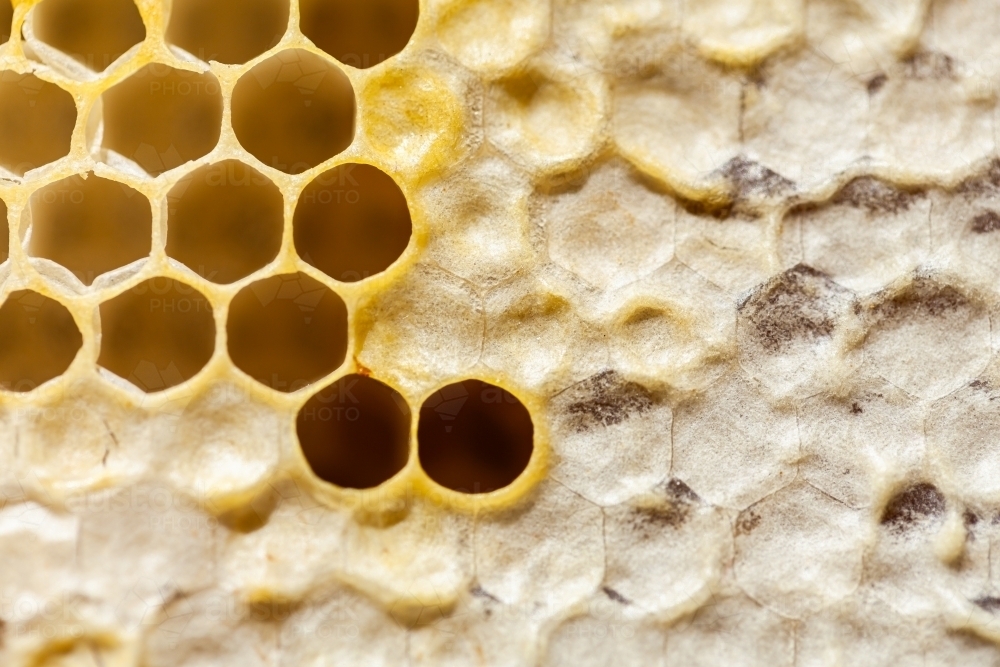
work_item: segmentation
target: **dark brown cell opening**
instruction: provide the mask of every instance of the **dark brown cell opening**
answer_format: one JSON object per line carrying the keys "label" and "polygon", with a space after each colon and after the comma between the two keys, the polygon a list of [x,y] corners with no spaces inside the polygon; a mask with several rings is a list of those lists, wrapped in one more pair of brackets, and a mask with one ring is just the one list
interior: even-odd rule
{"label": "dark brown cell opening", "polygon": [[67,268],[85,284],[90,285],[99,275],[148,256],[151,249],[152,219],[150,203],[144,195],[126,185],[90,174],[87,178],[72,176],[45,187],[33,194],[30,201],[31,233],[28,251],[30,255],[50,259]]}
{"label": "dark brown cell opening", "polygon": [[7,219],[8,211],[6,203],[0,200],[0,218],[3,222],[3,225],[0,225],[0,263],[5,262],[9,257],[9,228]]}
{"label": "dark brown cell opening", "polygon": [[205,155],[215,147],[220,135],[223,104],[220,85],[212,74],[179,70],[160,64],[150,64],[103,94],[104,147],[134,161],[151,175],[157,175]]}
{"label": "dark brown cell opening", "polygon": [[70,93],[51,83],[43,81],[33,75],[6,71],[0,73],[0,166],[21,177],[31,169],[56,161],[70,152],[72,134],[76,122],[77,112],[74,100]]}
{"label": "dark brown cell opening", "polygon": [[297,420],[297,433],[303,453],[313,472],[321,479],[341,487],[362,489],[375,487],[391,478],[405,466],[407,461],[411,413],[405,399],[395,390],[376,380],[362,375],[349,375],[318,392],[300,410]]}
{"label": "dark brown cell opening", "polygon": [[72,316],[65,306],[54,300],[32,291],[25,290],[11,293],[0,307],[0,387],[8,391],[27,392],[64,373],[71,364],[82,345],[82,336]]}
{"label": "dark brown cell opening", "polygon": [[240,64],[251,60],[276,45],[286,31],[289,15],[289,0],[173,0],[169,25],[166,36],[167,41],[183,49],[203,61],[215,61],[228,64]]}
{"label": "dark brown cell opening", "polygon": [[294,216],[294,241],[297,252],[304,260],[335,279],[344,282],[354,282],[382,272],[398,259],[408,245],[412,230],[411,217],[405,196],[392,178],[373,166],[361,164],[344,164],[324,173],[311,182],[300,195]]}
{"label": "dark brown cell opening", "polygon": [[276,390],[286,392],[296,391],[331,373],[342,364],[346,356],[348,336],[348,315],[346,306],[340,296],[309,276],[298,273],[275,276],[254,283],[241,290],[231,302],[227,325],[229,354],[236,366],[258,381]]}
{"label": "dark brown cell opening", "polygon": [[467,380],[443,387],[427,399],[421,409],[418,427],[418,447],[421,466],[434,481],[453,490],[473,494],[490,492],[511,484],[527,467],[533,450],[533,424],[529,412],[517,398],[499,387],[477,380]]}
{"label": "dark brown cell opening", "polygon": [[416,27],[419,16],[419,0],[300,0],[300,26],[303,33],[317,46],[343,63],[358,68],[367,68],[378,64],[402,50],[409,41]]}
{"label": "dark brown cell opening", "polygon": [[188,380],[200,371],[212,356],[215,340],[215,325],[211,305],[201,293],[187,284],[163,276],[147,280],[100,305],[101,329],[101,348],[98,364],[148,393],[164,390]]}
{"label": "dark brown cell opening", "polygon": [[95,72],[102,72],[128,50],[145,39],[146,33],[140,13],[132,0],[44,0],[35,8],[32,21],[34,33],[40,40],[66,54]]}
{"label": "dark brown cell opening", "polygon": [[9,40],[12,32],[13,14],[13,5],[11,0],[0,0],[0,46]]}
{"label": "dark brown cell opening", "polygon": [[262,174],[235,159],[200,168],[179,182],[168,195],[168,229],[166,251],[169,256],[183,263],[203,277],[217,283],[232,283],[263,267],[275,258],[280,249],[283,226],[283,199],[278,187]]}
{"label": "dark brown cell opening", "polygon": [[288,50],[279,53],[257,65],[240,79],[234,89],[232,101],[232,126],[241,145],[263,163],[286,173],[298,174],[323,162],[346,149],[354,139],[355,97],[350,81],[340,69],[316,55],[302,50]]}

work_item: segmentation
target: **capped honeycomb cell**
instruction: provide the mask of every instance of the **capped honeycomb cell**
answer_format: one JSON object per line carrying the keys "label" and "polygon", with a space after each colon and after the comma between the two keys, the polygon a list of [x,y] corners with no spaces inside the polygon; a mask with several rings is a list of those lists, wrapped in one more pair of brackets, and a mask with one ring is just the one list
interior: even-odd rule
{"label": "capped honeycomb cell", "polygon": [[212,356],[215,342],[215,325],[211,304],[200,292],[185,283],[164,277],[156,277],[145,281],[100,304],[101,348],[97,364],[148,393],[167,389],[188,380],[200,371]]}
{"label": "capped honeycomb cell", "polygon": [[13,6],[11,0],[0,0],[0,45],[5,43],[10,39],[13,19]]}
{"label": "capped honeycomb cell", "polygon": [[72,316],[65,306],[57,301],[30,290],[10,292],[0,309],[0,353],[0,388],[10,391],[27,392],[64,373],[73,361],[82,344],[82,336]]}
{"label": "capped honeycomb cell", "polygon": [[0,75],[0,166],[18,176],[23,176],[27,171],[52,162],[67,155],[70,151],[71,139],[77,116],[76,106],[71,94],[52,83],[44,81],[31,74],[22,74],[11,71],[2,71]]}
{"label": "capped honeycomb cell", "polygon": [[300,29],[314,44],[346,65],[363,69],[379,64],[403,49],[409,41],[416,27],[419,14],[419,0],[370,0],[363,2],[352,0],[300,0]]}
{"label": "capped honeycomb cell", "polygon": [[28,250],[30,255],[51,260],[67,268],[83,283],[89,285],[100,275],[146,257],[150,254],[152,234],[152,216],[150,204],[146,197],[125,184],[99,177],[91,173],[86,178],[74,176],[58,181],[35,192],[30,199],[31,229]]}
{"label": "capped honeycomb cell", "polygon": [[103,148],[112,154],[105,159],[116,165],[124,158],[154,176],[205,155],[215,147],[220,135],[223,103],[219,83],[211,73],[198,73],[154,63],[146,66],[102,95],[103,107]]}
{"label": "capped honeycomb cell", "polygon": [[479,380],[466,380],[443,387],[427,398],[421,408],[418,429],[419,454],[421,466],[433,480],[445,487],[466,493],[487,493],[509,485],[525,470],[532,455],[534,427],[529,412],[519,400],[504,389]]}
{"label": "capped honeycomb cell", "polygon": [[170,20],[166,35],[167,42],[183,49],[203,61],[215,61],[228,64],[237,64],[249,61],[277,44],[287,29],[289,14],[289,0],[173,0],[170,12]]}
{"label": "capped honeycomb cell", "polygon": [[385,270],[401,255],[408,245],[412,230],[411,217],[406,198],[392,178],[374,166],[362,164],[344,164],[315,178],[300,195],[294,217],[294,239],[297,252],[306,261],[338,281],[351,282],[362,280]]}
{"label": "capped honeycomb cell", "polygon": [[[533,2],[519,2],[515,0],[481,0],[465,1],[460,0],[448,3],[435,30],[442,44],[448,52],[465,65],[479,71],[493,71],[507,69],[516,65],[541,47],[549,35],[552,9],[548,0]],[[485,31],[482,26],[491,26]]]}
{"label": "capped honeycomb cell", "polygon": [[346,357],[348,338],[348,315],[346,306],[340,296],[309,276],[299,273],[274,276],[256,282],[242,289],[231,302],[227,326],[229,355],[237,367],[258,381],[276,390],[286,392],[295,391],[325,376],[341,365]]}
{"label": "capped honeycomb cell", "polygon": [[286,173],[298,174],[323,162],[346,149],[353,140],[355,116],[355,95],[350,81],[342,71],[319,56],[303,50],[286,50],[258,64],[240,79],[234,88],[232,102],[232,125],[240,144],[263,163]]}
{"label": "capped honeycomb cell", "polygon": [[322,479],[335,485],[348,488],[372,488],[391,478],[405,466],[408,458],[411,411],[404,398],[392,388],[370,377],[354,374],[343,377],[317,393],[298,411],[297,432],[302,451],[313,472]]}
{"label": "capped honeycomb cell", "polygon": [[280,249],[283,224],[283,199],[280,191],[266,176],[236,160],[227,160],[219,163],[202,167],[178,182],[168,195],[168,228],[166,248],[167,255],[183,263],[202,277],[217,283],[231,283],[256,271],[274,259]]}
{"label": "capped honeycomb cell", "polygon": [[102,72],[131,48],[145,39],[146,32],[142,17],[133,0],[43,0],[35,9],[32,16],[32,25],[35,36],[43,42],[68,55],[94,72]]}

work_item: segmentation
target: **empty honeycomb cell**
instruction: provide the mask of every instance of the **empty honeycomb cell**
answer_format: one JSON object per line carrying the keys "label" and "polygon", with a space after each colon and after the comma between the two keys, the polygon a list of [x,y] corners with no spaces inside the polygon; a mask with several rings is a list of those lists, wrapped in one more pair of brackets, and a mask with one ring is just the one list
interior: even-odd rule
{"label": "empty honeycomb cell", "polygon": [[227,326],[229,355],[237,367],[258,381],[278,391],[288,392],[300,389],[330,373],[342,364],[346,356],[348,340],[348,317],[347,308],[340,296],[309,276],[298,273],[273,276],[256,282],[242,289],[231,302]]}
{"label": "empty honeycomb cell", "polygon": [[13,7],[12,0],[0,0],[0,46],[10,40],[13,18]]}
{"label": "empty honeycomb cell", "polygon": [[164,276],[147,280],[100,304],[101,335],[100,366],[148,393],[164,390],[188,380],[200,371],[212,356],[215,342],[215,323],[211,304],[200,292],[185,283]]}
{"label": "empty honeycomb cell", "polygon": [[378,64],[401,51],[409,41],[416,27],[419,15],[419,0],[369,0],[363,3],[352,0],[300,0],[300,29],[314,44],[346,65],[358,68],[368,68]]}
{"label": "empty honeycomb cell", "polygon": [[283,198],[277,186],[256,170],[236,160],[228,160],[199,168],[178,182],[168,194],[167,255],[183,263],[202,277],[217,283],[231,283],[252,273],[272,261],[280,250],[283,225]]}
{"label": "empty honeycomb cell", "polygon": [[527,467],[533,451],[534,427],[530,413],[517,398],[502,388],[477,380],[465,380],[441,388],[426,399],[421,408],[418,427],[418,447],[421,466],[433,480],[445,487],[465,493],[487,493],[510,485]]}
{"label": "empty honeycomb cell", "polygon": [[173,0],[166,37],[168,42],[181,48],[203,61],[215,61],[228,64],[237,64],[249,61],[276,45],[286,31],[289,17],[289,0]]}
{"label": "empty honeycomb cell", "polygon": [[374,166],[363,164],[344,164],[322,174],[306,187],[299,197],[294,216],[294,241],[297,252],[304,260],[338,281],[355,282],[382,272],[398,259],[408,245],[412,230],[411,216],[406,197],[392,178]]}
{"label": "empty honeycomb cell", "polygon": [[31,74],[23,74],[11,71],[2,71],[0,75],[0,166],[18,176],[23,176],[27,171],[52,162],[67,155],[71,146],[71,139],[77,116],[77,109],[72,95],[54,84],[42,80]]}
{"label": "empty honeycomb cell", "polygon": [[990,358],[990,321],[986,307],[974,297],[936,277],[917,274],[907,285],[876,295],[868,313],[871,323],[864,345],[866,361],[877,374],[901,389],[925,399],[939,398],[970,382],[986,368]]}
{"label": "empty honeycomb cell", "polygon": [[133,0],[43,0],[35,9],[32,15],[32,25],[35,36],[40,40],[66,54],[95,72],[102,72],[132,47],[145,39],[146,31],[142,18]]}
{"label": "empty honeycomb cell", "polygon": [[302,451],[313,472],[322,479],[335,485],[350,488],[372,488],[388,480],[405,467],[408,458],[411,417],[409,406],[401,395],[390,387],[372,378],[360,375],[348,375],[315,394],[298,413],[297,432]]}
{"label": "empty honeycomb cell", "polygon": [[152,235],[152,215],[150,203],[146,197],[125,184],[99,177],[91,173],[86,178],[74,176],[58,181],[35,192],[30,199],[31,223],[28,251],[30,255],[51,260],[67,268],[83,283],[89,285],[100,275],[146,257],[150,254]]}
{"label": "empty honeycomb cell", "polygon": [[223,104],[219,81],[210,73],[198,73],[154,63],[144,67],[128,78],[103,93],[103,148],[115,155],[108,158],[113,165],[123,158],[137,165],[146,172],[154,176],[209,153],[217,144],[220,134]]}
{"label": "empty honeycomb cell", "polygon": [[232,126],[241,145],[263,163],[286,173],[297,174],[314,167],[346,149],[353,141],[355,117],[355,95],[350,81],[342,71],[321,57],[306,51],[294,49],[283,51],[258,64],[240,79],[234,88],[232,102]]}
{"label": "empty honeycomb cell", "polygon": [[0,387],[8,391],[27,392],[64,373],[69,367],[82,345],[82,336],[72,316],[65,306],[54,300],[30,290],[22,290],[9,293],[0,309],[0,340],[3,344],[0,348]]}

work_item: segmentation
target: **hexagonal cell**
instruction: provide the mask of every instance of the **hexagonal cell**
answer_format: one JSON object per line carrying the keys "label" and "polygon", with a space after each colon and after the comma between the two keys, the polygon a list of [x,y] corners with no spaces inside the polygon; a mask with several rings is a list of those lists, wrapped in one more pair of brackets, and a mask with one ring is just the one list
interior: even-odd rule
{"label": "hexagonal cell", "polygon": [[11,35],[13,16],[13,5],[11,0],[0,0],[0,45],[6,43],[9,39]]}
{"label": "hexagonal cell", "polygon": [[795,474],[794,464],[798,456],[799,440],[795,413],[787,406],[771,402],[755,383],[737,372],[721,379],[703,393],[675,409],[673,425],[673,475],[682,480],[699,495],[714,504],[741,510],[791,482]]}
{"label": "hexagonal cell", "polygon": [[673,232],[676,208],[673,200],[658,190],[652,182],[621,161],[611,161],[584,175],[586,181],[573,183],[554,191],[536,195],[536,218],[546,234],[550,256],[557,263],[590,284],[602,289],[614,289],[634,281],[669,261],[674,251]]}
{"label": "hexagonal cell", "polygon": [[405,196],[392,178],[374,166],[362,164],[344,164],[324,173],[308,184],[299,197],[294,216],[294,241],[297,252],[304,260],[338,281],[351,282],[362,280],[385,270],[405,251],[412,233],[411,216]]}
{"label": "hexagonal cell", "polygon": [[11,71],[3,71],[0,75],[0,166],[18,176],[23,176],[27,171],[52,162],[69,154],[77,114],[77,109],[72,95],[54,84],[42,80],[31,74],[22,74]]}
{"label": "hexagonal cell", "polygon": [[243,278],[266,265],[276,257],[280,248],[283,229],[283,197],[278,187],[258,171],[236,160],[227,160],[199,168],[177,183],[168,195],[168,216],[166,253],[203,277],[217,283],[230,283]]}
{"label": "hexagonal cell", "polygon": [[968,383],[985,369],[990,359],[991,323],[985,306],[972,296],[934,276],[915,275],[908,284],[876,295],[866,311],[871,324],[864,345],[867,364],[884,379],[910,393],[926,399],[938,398]]}
{"label": "hexagonal cell", "polygon": [[829,275],[840,284],[855,290],[866,291],[877,289],[914,268],[928,256],[930,249],[930,200],[922,192],[907,190],[871,177],[861,177],[853,180],[840,189],[828,203],[805,205],[791,210],[782,229],[789,243],[801,247],[801,261]]}
{"label": "hexagonal cell", "polygon": [[804,3],[796,0],[710,0],[686,0],[679,9],[683,17],[682,28],[694,38],[703,54],[727,64],[752,65],[772,52],[794,40],[804,28]]}
{"label": "hexagonal cell", "polygon": [[826,384],[832,384],[861,361],[850,357],[856,348],[845,334],[845,321],[853,315],[854,294],[837,284],[828,276],[801,263],[758,287],[737,309],[737,341],[741,366],[752,376],[773,390],[784,393],[814,391]]}
{"label": "hexagonal cell", "polygon": [[220,135],[223,105],[220,84],[210,72],[198,73],[154,63],[146,66],[125,80],[103,93],[103,134],[102,147],[110,153],[108,161],[114,164],[124,158],[154,176],[206,155],[216,146]]}
{"label": "hexagonal cell", "polygon": [[506,390],[479,380],[467,380],[442,387],[426,399],[421,408],[417,434],[420,465],[435,482],[453,490],[473,494],[486,493],[508,486],[526,469],[533,452],[534,427],[530,413],[518,399]]}
{"label": "hexagonal cell", "polygon": [[[459,1],[448,3],[435,29],[445,49],[465,65],[480,71],[495,71],[513,67],[540,48],[549,36],[552,10],[548,2],[475,1]],[[487,31],[483,26],[491,26]]]}
{"label": "hexagonal cell", "polygon": [[340,296],[309,276],[298,273],[273,276],[256,282],[242,289],[231,301],[227,325],[229,355],[238,368],[266,386],[285,392],[295,391],[329,374],[342,364],[346,356],[348,340],[348,310]]}
{"label": "hexagonal cell", "polygon": [[867,541],[862,522],[865,517],[807,484],[798,483],[769,496],[740,514],[736,523],[734,571],[738,582],[751,597],[787,617],[800,619],[849,595],[860,583],[863,551]]}
{"label": "hexagonal cell", "polygon": [[367,68],[378,64],[402,50],[409,41],[416,27],[419,15],[419,0],[370,0],[363,2],[352,0],[300,0],[300,29],[314,44],[346,65],[358,68]]}
{"label": "hexagonal cell", "polygon": [[161,391],[182,383],[197,374],[212,357],[215,341],[215,324],[211,303],[195,288],[170,278],[159,277],[146,280],[100,305],[101,333],[101,349],[97,364],[147,393]]}
{"label": "hexagonal cell", "polygon": [[348,375],[318,392],[300,409],[297,419],[297,434],[303,454],[312,471],[320,478],[335,485],[350,488],[372,488],[386,481],[402,470],[408,460],[411,417],[409,406],[403,397],[392,388],[372,378],[361,375]]}
{"label": "hexagonal cell", "polygon": [[995,435],[1000,427],[1000,417],[995,409],[1000,395],[994,379],[987,376],[941,399],[931,406],[926,421],[927,446],[948,472],[955,488],[963,497],[993,505],[1000,500],[1000,479],[996,473],[1000,468],[1000,452],[995,445]]}
{"label": "hexagonal cell", "polygon": [[289,0],[173,0],[166,35],[167,42],[181,48],[203,61],[215,61],[227,64],[241,64],[253,59],[277,44],[286,31],[289,17]]}
{"label": "hexagonal cell", "polygon": [[0,348],[0,387],[7,391],[27,392],[64,373],[69,367],[82,345],[82,336],[70,312],[61,303],[30,290],[10,292],[0,309],[0,339],[5,343]]}
{"label": "hexagonal cell", "polygon": [[643,622],[623,613],[621,606],[625,604],[609,597],[605,590],[595,595],[587,605],[588,613],[562,621],[546,641],[544,659],[538,663],[542,667],[612,667],[616,665],[642,665],[646,667],[665,667],[665,631],[654,622]]}
{"label": "hexagonal cell", "polygon": [[103,178],[90,173],[87,177],[73,176],[51,184],[35,192],[30,199],[31,225],[27,251],[31,256],[49,259],[67,268],[83,283],[89,285],[100,275],[146,257],[150,254],[152,238],[152,215],[150,203],[146,197],[125,184]]}
{"label": "hexagonal cell", "polygon": [[43,42],[68,55],[94,72],[102,72],[132,47],[145,39],[146,32],[142,17],[133,0],[43,0],[34,10],[32,16],[32,26],[35,36]]}
{"label": "hexagonal cell", "polygon": [[342,71],[319,56],[303,50],[293,49],[281,52],[257,65],[237,82],[232,96],[232,126],[241,145],[263,163],[286,173],[297,174],[314,167],[346,149],[353,142],[356,107],[353,86]]}

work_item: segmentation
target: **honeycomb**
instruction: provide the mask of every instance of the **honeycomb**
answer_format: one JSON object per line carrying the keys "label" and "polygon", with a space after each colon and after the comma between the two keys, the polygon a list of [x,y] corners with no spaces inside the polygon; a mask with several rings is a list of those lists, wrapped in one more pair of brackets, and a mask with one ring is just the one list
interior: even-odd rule
{"label": "honeycomb", "polygon": [[20,666],[297,665],[1000,665],[1000,589],[992,546],[1000,547],[999,342],[991,330],[1000,310],[1000,157],[997,141],[1000,5],[978,0],[0,0],[0,203],[9,227],[0,250],[0,664]]}

